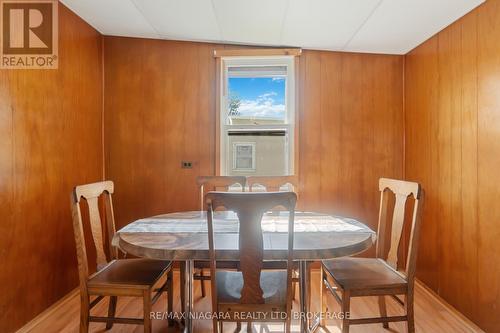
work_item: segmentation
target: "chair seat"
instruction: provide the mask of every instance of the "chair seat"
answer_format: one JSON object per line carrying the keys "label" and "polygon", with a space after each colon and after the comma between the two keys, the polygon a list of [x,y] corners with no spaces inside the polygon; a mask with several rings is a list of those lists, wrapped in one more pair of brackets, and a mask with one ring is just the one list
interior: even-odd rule
{"label": "chair seat", "polygon": [[89,279],[88,284],[89,287],[105,285],[129,285],[149,287],[153,286],[171,267],[172,263],[169,261],[146,259],[139,258],[141,259],[123,259],[115,260],[111,262],[101,270],[95,274]]}
{"label": "chair seat", "polygon": [[337,259],[327,260],[322,261],[323,268],[327,271],[340,287],[345,290],[362,289],[374,288],[379,289],[403,288],[407,286],[406,280],[384,262],[380,259],[372,258],[341,258]]}
{"label": "chair seat", "polygon": [[[261,271],[260,284],[263,291],[263,296],[265,304],[279,305],[286,306],[286,298],[287,276],[286,271]],[[241,296],[241,292],[243,285],[243,277],[241,272],[229,271],[219,271],[216,273],[217,289],[219,303],[234,304],[238,304]]]}

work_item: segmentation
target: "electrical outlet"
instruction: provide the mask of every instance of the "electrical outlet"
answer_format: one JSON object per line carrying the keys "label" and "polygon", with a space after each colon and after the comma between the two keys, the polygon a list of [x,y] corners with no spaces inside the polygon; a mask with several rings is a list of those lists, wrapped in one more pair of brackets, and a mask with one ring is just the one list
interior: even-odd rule
{"label": "electrical outlet", "polygon": [[181,164],[181,168],[187,169],[191,169],[193,165],[193,162],[189,161],[182,161]]}

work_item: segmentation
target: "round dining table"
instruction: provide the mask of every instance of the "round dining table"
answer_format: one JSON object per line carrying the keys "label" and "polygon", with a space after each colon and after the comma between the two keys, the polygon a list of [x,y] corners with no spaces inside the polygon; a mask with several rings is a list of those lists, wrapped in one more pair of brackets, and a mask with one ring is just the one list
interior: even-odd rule
{"label": "round dining table", "polygon": [[[125,252],[139,257],[186,262],[183,266],[186,317],[185,321],[184,332],[192,332],[194,261],[209,260],[207,221],[206,211],[190,211],[171,213],[137,220],[117,231],[113,239],[113,244]],[[301,328],[301,332],[314,331],[319,321],[310,326],[308,320],[310,264],[316,261],[354,255],[368,249],[375,242],[376,233],[364,224],[354,219],[321,213],[296,211],[294,221],[294,240],[293,259],[299,262]],[[264,260],[278,261],[287,259],[288,251],[288,211],[265,212],[261,223],[263,235]],[[239,261],[239,231],[238,216],[232,211],[216,211],[214,215],[214,238],[217,260]]]}

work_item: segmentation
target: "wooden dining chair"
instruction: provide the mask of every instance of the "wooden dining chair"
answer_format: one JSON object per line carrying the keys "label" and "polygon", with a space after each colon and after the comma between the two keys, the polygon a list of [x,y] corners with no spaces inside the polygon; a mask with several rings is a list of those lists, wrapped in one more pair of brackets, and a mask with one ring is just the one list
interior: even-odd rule
{"label": "wooden dining chair", "polygon": [[229,191],[233,185],[235,191],[244,192],[247,180],[247,177],[243,176],[198,176],[197,179],[197,184],[199,188],[200,202],[200,210],[205,210],[205,206],[204,195],[210,191]]}
{"label": "wooden dining chair", "polygon": [[[75,187],[71,195],[71,204],[73,224],[77,255],[80,285],[81,310],[80,321],[80,333],[88,332],[90,322],[101,322],[106,323],[106,329],[111,329],[114,323],[144,325],[144,332],[151,332],[151,323],[150,314],[152,304],[156,302],[163,292],[168,292],[168,310],[172,311],[173,300],[172,291],[172,266],[170,261],[143,259],[119,259],[117,249],[111,245],[115,231],[115,226],[112,202],[112,196],[114,189],[114,184],[110,181],[104,181]],[[143,297],[143,318],[125,318],[115,317],[118,296]],[[90,274],[87,253],[81,207],[82,198],[86,201],[88,208],[88,217],[92,238],[96,253],[96,260],[97,268],[95,273]],[[90,314],[91,309],[107,296],[110,297],[107,317],[94,316]],[[101,221],[99,202],[101,197],[104,204],[105,222],[104,229]],[[103,229],[108,237],[106,252],[103,239]],[[156,292],[153,298],[151,292]],[[169,325],[174,324],[170,320]]]}
{"label": "wooden dining chair", "polygon": [[[211,282],[212,292],[212,312],[225,314],[221,317],[213,316],[213,332],[223,332],[223,321],[237,322],[239,328],[242,320],[241,313],[258,313],[263,314],[261,318],[252,317],[250,321],[285,321],[285,332],[290,332],[290,326],[292,302],[291,289],[292,284],[294,220],[294,213],[296,201],[296,194],[292,192],[244,193],[211,192],[205,196],[208,209],[207,213],[210,267],[211,274],[213,278]],[[263,270],[264,251],[263,236],[261,221],[264,213],[277,206],[282,206],[289,211],[288,228],[288,248],[287,265],[285,270]],[[240,271],[231,271],[218,269],[216,250],[214,244],[213,212],[220,207],[236,212],[239,222],[239,251]],[[247,331],[251,332],[251,326],[249,322]],[[276,316],[277,313],[285,316]]]}
{"label": "wooden dining chair", "polygon": [[[205,209],[204,195],[208,192],[213,190],[220,191],[229,191],[232,185],[236,187],[236,191],[244,192],[246,184],[246,177],[242,176],[200,176],[196,178],[199,189],[200,197],[200,211],[206,210]],[[205,281],[210,280],[210,276],[206,276],[204,273],[204,269],[209,269],[209,264],[205,261],[195,261],[194,265],[195,269],[195,272],[193,276],[194,280],[199,280],[201,284],[201,291],[202,297],[206,297],[206,288]],[[226,268],[237,268],[237,263],[226,262],[221,264],[226,266]]]}
{"label": "wooden dining chair", "polygon": [[[298,176],[290,175],[292,176],[247,176],[247,182],[248,190],[251,192],[255,191],[259,191],[259,187],[263,188],[267,192],[280,191],[284,187],[288,185],[289,186],[288,190],[294,192],[298,195],[297,191],[298,189]],[[295,299],[295,293],[296,287],[299,282],[298,264],[294,262],[293,278],[292,299],[296,300]],[[265,262],[265,269],[282,268],[284,263],[282,262],[269,261],[271,262]]]}
{"label": "wooden dining chair", "polygon": [[250,192],[257,190],[259,185],[269,192],[280,191],[280,189],[286,185],[290,185],[291,188],[287,189],[296,193],[297,193],[298,185],[298,176],[290,176],[247,176],[246,183]]}
{"label": "wooden dining chair", "polygon": [[[330,292],[341,305],[341,311],[344,315],[342,322],[342,333],[349,332],[350,325],[378,323],[382,323],[384,328],[389,328],[389,322],[406,321],[408,332],[415,332],[413,307],[415,271],[420,230],[420,211],[422,203],[423,191],[418,183],[383,178],[378,181],[381,194],[379,215],[378,236],[376,248],[376,258],[342,258],[323,261],[321,271],[322,289],[322,310],[325,314],[328,310],[324,294]],[[352,319],[347,315],[350,311],[350,298],[363,296],[378,296],[381,317]],[[410,197],[414,199],[408,250],[405,269],[401,269],[398,253],[402,237],[407,201]],[[387,316],[385,296],[391,296],[404,307],[406,314],[401,316]],[[396,197],[394,206],[390,205],[390,196]],[[389,249],[387,252],[386,241],[388,235],[390,239]],[[403,301],[397,295],[404,295]],[[390,216],[391,224],[387,223]]]}

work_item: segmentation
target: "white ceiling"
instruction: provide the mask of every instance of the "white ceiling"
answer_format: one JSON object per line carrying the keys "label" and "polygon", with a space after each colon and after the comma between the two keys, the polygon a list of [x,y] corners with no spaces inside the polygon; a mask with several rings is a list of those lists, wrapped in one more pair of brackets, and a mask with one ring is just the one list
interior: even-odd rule
{"label": "white ceiling", "polygon": [[485,0],[60,0],[67,6],[104,35],[244,44],[272,46],[300,47],[314,49],[376,53],[404,54],[424,41],[483,2]]}

